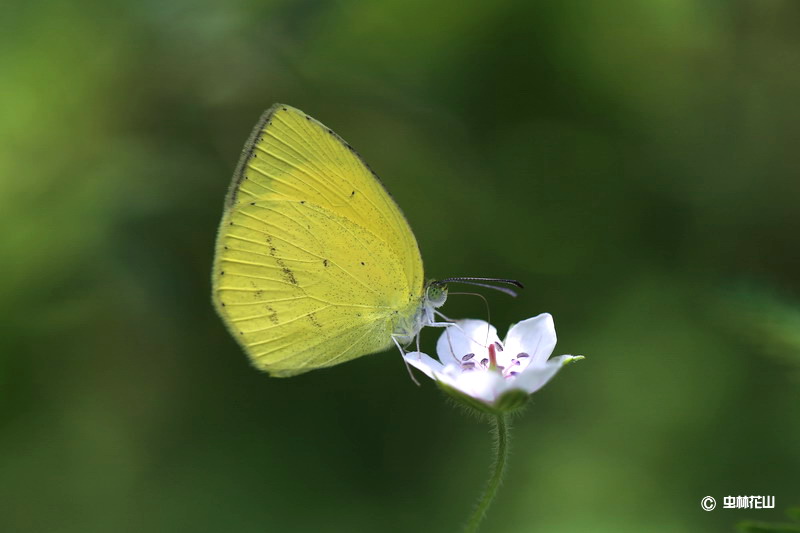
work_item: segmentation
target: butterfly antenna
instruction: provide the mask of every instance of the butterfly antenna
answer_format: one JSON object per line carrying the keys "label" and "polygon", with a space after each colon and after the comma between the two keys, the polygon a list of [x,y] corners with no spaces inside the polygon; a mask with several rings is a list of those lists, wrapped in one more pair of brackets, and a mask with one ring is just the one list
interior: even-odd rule
{"label": "butterfly antenna", "polygon": [[524,285],[520,281],[516,280],[501,278],[472,277],[471,277],[453,277],[435,281],[434,283],[438,284],[450,282],[468,282],[473,281],[486,282],[501,283],[513,285],[519,288],[524,288]]}
{"label": "butterfly antenna", "polygon": [[502,279],[490,278],[454,277],[456,278],[446,278],[448,279],[434,281],[433,284],[444,284],[450,282],[460,283],[487,288],[495,290],[509,295],[513,297],[517,297],[517,293],[515,290],[505,287],[501,287],[481,282],[484,281],[498,283],[505,283],[513,285],[520,288],[525,288],[519,281]]}

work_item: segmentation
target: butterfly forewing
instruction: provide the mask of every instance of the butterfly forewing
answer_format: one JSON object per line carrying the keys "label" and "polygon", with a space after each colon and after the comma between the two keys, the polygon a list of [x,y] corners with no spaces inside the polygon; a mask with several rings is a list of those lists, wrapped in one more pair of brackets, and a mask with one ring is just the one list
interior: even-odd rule
{"label": "butterfly forewing", "polygon": [[423,292],[422,265],[416,241],[402,213],[374,175],[353,150],[331,130],[300,111],[287,106],[275,106],[262,117],[246,146],[229,193],[218,239],[214,276],[215,301],[218,311],[256,366],[276,375],[288,376],[341,362],[390,347],[392,330],[399,319],[415,311]]}

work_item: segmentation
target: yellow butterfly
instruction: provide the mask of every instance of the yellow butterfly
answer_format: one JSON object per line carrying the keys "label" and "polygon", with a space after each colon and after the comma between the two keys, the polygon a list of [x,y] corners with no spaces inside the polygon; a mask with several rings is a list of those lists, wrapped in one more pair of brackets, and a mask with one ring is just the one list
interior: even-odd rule
{"label": "yellow butterfly", "polygon": [[228,193],[217,239],[213,273],[213,300],[218,313],[255,366],[275,376],[291,376],[385,350],[395,343],[400,349],[415,338],[422,327],[436,325],[435,311],[447,298],[447,282],[481,278],[452,278],[426,284],[418,245],[406,219],[372,170],[347,143],[323,124],[297,109],[277,103],[260,118],[243,150]]}

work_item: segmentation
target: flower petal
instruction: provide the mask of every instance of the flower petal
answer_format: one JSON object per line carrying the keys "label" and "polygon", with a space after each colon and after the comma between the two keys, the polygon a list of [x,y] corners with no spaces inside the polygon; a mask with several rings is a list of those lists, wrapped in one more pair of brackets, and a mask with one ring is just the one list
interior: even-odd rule
{"label": "flower petal", "polygon": [[442,364],[424,353],[420,352],[410,352],[403,355],[406,362],[423,372],[431,379],[436,379],[434,374],[443,372],[444,368]]}
{"label": "flower petal", "polygon": [[520,388],[531,394],[535,392],[546,384],[558,371],[563,366],[567,363],[577,358],[569,355],[562,355],[548,360],[542,365],[535,366],[532,364],[514,379],[513,388]]}
{"label": "flower petal", "polygon": [[545,363],[555,347],[557,339],[552,316],[548,313],[543,313],[535,317],[527,319],[514,325],[510,328],[506,337],[505,345],[506,351],[515,355],[519,353],[527,353],[531,358],[528,368],[539,367]]}
{"label": "flower petal", "polygon": [[509,383],[498,372],[476,370],[436,376],[443,383],[469,396],[487,403],[492,404],[499,395],[509,389]]}
{"label": "flower petal", "polygon": [[472,319],[457,320],[454,325],[445,328],[437,343],[437,354],[442,364],[460,364],[463,356],[473,352],[477,356],[485,357],[487,349],[483,342],[491,343],[499,341],[495,327],[482,320]]}

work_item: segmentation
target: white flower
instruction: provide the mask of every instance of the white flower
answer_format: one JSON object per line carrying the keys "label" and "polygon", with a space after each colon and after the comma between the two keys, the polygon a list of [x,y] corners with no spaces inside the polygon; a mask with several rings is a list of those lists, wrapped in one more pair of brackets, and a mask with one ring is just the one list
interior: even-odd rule
{"label": "white flower", "polygon": [[502,404],[501,397],[515,398],[510,408],[518,407],[527,400],[527,396],[544,386],[564,364],[584,357],[565,355],[549,358],[556,344],[556,335],[552,316],[546,312],[511,326],[504,341],[500,342],[495,327],[482,320],[468,319],[456,321],[454,325],[447,327],[437,342],[438,361],[421,352],[410,352],[404,356],[406,361],[436,381],[447,390],[454,391],[489,408],[497,408]]}

